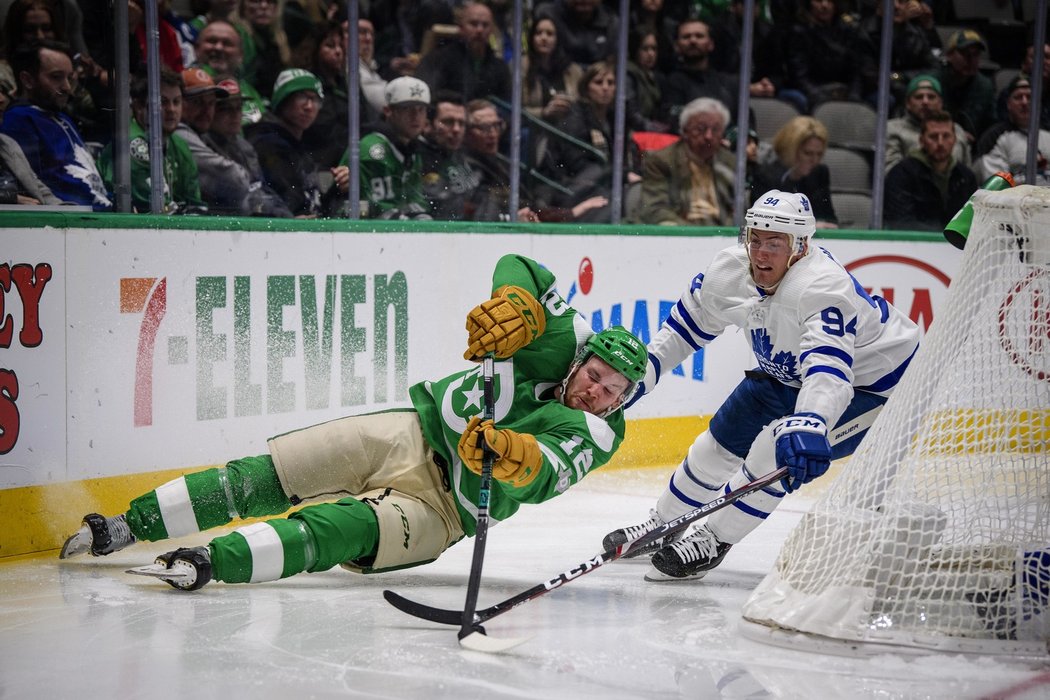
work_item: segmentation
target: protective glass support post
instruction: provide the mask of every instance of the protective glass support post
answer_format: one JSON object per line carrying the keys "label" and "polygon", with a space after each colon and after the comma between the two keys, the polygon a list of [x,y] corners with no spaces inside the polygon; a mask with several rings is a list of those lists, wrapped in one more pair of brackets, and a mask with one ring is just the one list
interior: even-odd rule
{"label": "protective glass support post", "polygon": [[1026,156],[1026,177],[1025,182],[1029,184],[1036,184],[1038,146],[1043,86],[1043,81],[1034,76],[1042,76],[1045,59],[1043,48],[1046,42],[1046,30],[1047,0],[1037,0],[1033,42],[1033,63],[1030,76],[1031,91],[1028,133]]}
{"label": "protective glass support post", "polygon": [[612,163],[612,174],[610,198],[610,223],[614,225],[620,222],[623,209],[623,186],[625,135],[626,65],[628,57],[625,49],[628,45],[629,0],[620,0],[619,5],[620,17],[618,43],[621,50],[617,52],[615,72],[616,87],[614,109],[614,125]]}
{"label": "protective glass support post", "polygon": [[511,125],[509,183],[510,189],[508,204],[508,218],[511,223],[518,222],[517,213],[520,207],[521,159],[521,148],[520,144],[521,132],[522,82],[521,35],[522,37],[522,3],[515,1],[513,22],[512,75]]}
{"label": "protective glass support post", "polygon": [[884,169],[882,165],[885,161],[886,124],[889,110],[889,87],[893,34],[894,0],[882,0],[882,18],[879,65],[876,131],[873,173],[881,173],[878,177],[872,177],[872,206],[868,226],[874,229],[882,228],[884,188]]}
{"label": "protective glass support post", "polygon": [[150,195],[150,211],[154,214],[162,214],[164,208],[163,195],[164,185],[163,140],[160,95],[159,21],[158,3],[145,2],[146,26],[145,31],[147,39],[146,43],[148,103],[147,107],[149,123],[148,128],[151,188]]}
{"label": "protective glass support post", "polygon": [[348,133],[348,166],[349,170],[348,193],[348,215],[350,219],[359,219],[361,215],[359,162],[360,158],[359,146],[360,136],[360,111],[361,107],[359,37],[357,29],[359,22],[359,8],[357,2],[347,2],[348,44],[346,55],[347,69]]}
{"label": "protective glass support post", "polygon": [[[747,151],[750,110],[750,85],[752,66],[755,0],[744,0],[744,5],[742,47],[750,47],[750,50],[741,49],[739,81],[738,88],[736,158],[736,182],[738,186],[734,188],[734,201],[733,224],[738,227],[742,225],[746,206],[744,182],[746,184]],[[752,199],[760,193],[751,193]]]}
{"label": "protective glass support post", "polygon": [[129,34],[128,4],[123,2],[113,2],[114,36],[114,65],[110,83],[114,90],[115,120],[115,130],[113,143],[114,165],[114,203],[116,212],[131,213],[130,154],[129,127],[130,117],[129,92],[129,67],[130,63],[128,38]]}

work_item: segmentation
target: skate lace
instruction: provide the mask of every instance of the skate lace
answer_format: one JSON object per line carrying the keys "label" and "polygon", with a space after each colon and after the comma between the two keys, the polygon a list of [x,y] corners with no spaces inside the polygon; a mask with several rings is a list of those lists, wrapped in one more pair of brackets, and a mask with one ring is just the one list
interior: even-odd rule
{"label": "skate lace", "polygon": [[648,520],[638,525],[626,527],[624,531],[627,541],[632,541],[653,530],[661,525],[652,516]]}
{"label": "skate lace", "polygon": [[133,537],[129,526],[123,516],[116,517],[107,519],[107,524],[111,540],[114,545],[121,545],[129,543],[133,541]]}
{"label": "skate lace", "polygon": [[691,563],[703,559],[714,559],[718,554],[719,542],[712,533],[704,527],[688,537],[670,546],[676,553],[683,563]]}

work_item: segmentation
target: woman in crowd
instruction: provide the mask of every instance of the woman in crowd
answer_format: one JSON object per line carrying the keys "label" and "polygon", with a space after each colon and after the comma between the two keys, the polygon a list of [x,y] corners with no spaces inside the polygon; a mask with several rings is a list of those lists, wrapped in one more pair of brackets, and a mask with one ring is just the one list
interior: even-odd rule
{"label": "woman in crowd", "polygon": [[549,17],[541,16],[533,24],[528,36],[528,51],[522,58],[524,77],[522,88],[522,107],[534,116],[549,121],[554,121],[565,116],[578,96],[577,85],[583,72],[582,68],[571,60],[559,44],[556,25]]}
{"label": "woman in crowd", "polygon": [[[540,169],[572,192],[571,196],[560,202],[556,196],[555,202],[563,206],[571,206],[574,200],[594,196],[610,197],[613,154],[613,118],[616,89],[615,65],[602,61],[590,65],[584,72],[578,84],[579,98],[558,125],[559,129],[574,140],[553,137]],[[625,138],[625,158],[624,162],[625,184],[641,182],[639,156],[629,133]],[[586,221],[600,222],[609,220],[608,207],[587,212]]]}
{"label": "woman in crowd", "polygon": [[283,69],[290,66],[291,54],[286,35],[279,20],[278,9],[278,0],[240,0],[235,18],[245,29],[255,47],[254,74],[254,86],[268,99],[276,77]]}
{"label": "woman in crowd", "polygon": [[657,33],[650,29],[643,29],[630,32],[628,43],[628,53],[626,96],[626,112],[629,128],[635,131],[644,131],[665,133],[669,131],[668,125],[658,120],[658,111],[661,103],[660,74],[658,68],[660,60],[660,42]]}
{"label": "woman in crowd", "polygon": [[773,148],[777,156],[777,161],[760,168],[754,179],[752,192],[761,193],[772,189],[805,194],[812,203],[818,228],[838,228],[837,219],[831,199],[830,174],[827,166],[821,162],[828,143],[828,133],[823,124],[812,117],[799,116],[790,120],[777,132],[772,141]]}

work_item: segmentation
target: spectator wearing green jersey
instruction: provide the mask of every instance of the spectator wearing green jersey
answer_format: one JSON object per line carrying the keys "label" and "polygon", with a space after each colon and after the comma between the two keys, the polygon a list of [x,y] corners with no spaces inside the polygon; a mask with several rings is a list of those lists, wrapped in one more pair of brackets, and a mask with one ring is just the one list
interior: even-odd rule
{"label": "spectator wearing green jersey", "polygon": [[[186,142],[175,133],[182,116],[183,94],[183,81],[181,75],[163,67],[160,72],[160,107],[163,159],[163,213],[171,214],[192,213],[206,213],[207,209],[200,192],[198,167]],[[148,83],[145,75],[138,75],[132,82],[130,89],[132,119],[129,126],[131,197],[133,208],[140,213],[149,213],[151,209],[151,195],[149,139],[149,104]],[[108,190],[112,191],[114,180],[113,144],[104,149],[99,158],[98,167]]]}
{"label": "spectator wearing green jersey", "polygon": [[[360,139],[360,197],[362,202],[367,202],[367,212],[361,211],[364,217],[382,219],[431,219],[429,204],[422,187],[422,158],[419,138],[427,124],[427,111],[431,97],[429,85],[417,78],[405,76],[389,81],[385,91],[384,121],[377,125],[376,130]],[[344,195],[348,192],[349,183],[348,158],[345,154],[343,160],[332,172],[337,190]]]}
{"label": "spectator wearing green jersey", "polygon": [[497,454],[488,502],[490,519],[499,522],[513,516],[522,504],[543,502],[561,494],[613,457],[624,437],[623,403],[632,395],[648,364],[645,345],[621,326],[583,335],[580,329],[589,327],[558,293],[553,273],[531,259],[509,254],[498,261],[492,279],[492,296],[467,313],[467,360],[476,361],[491,353],[495,356],[496,421],[482,420],[483,377],[479,365],[410,387],[411,408],[342,418],[269,439],[269,454],[244,458],[176,479],[132,501],[127,513],[108,518],[92,513],[63,546],[61,558],[89,552],[102,556],[141,540],[153,541],[182,536],[229,523],[235,517],[279,515],[305,499],[320,497],[339,500],[307,506],[285,518],[255,523],[211,540],[207,546],[179,549],[160,556],[147,572],[181,589],[194,590],[213,580],[231,583],[272,581],[306,571],[324,571],[337,565],[354,572],[369,573],[428,564],[461,538],[475,534],[483,444]]}

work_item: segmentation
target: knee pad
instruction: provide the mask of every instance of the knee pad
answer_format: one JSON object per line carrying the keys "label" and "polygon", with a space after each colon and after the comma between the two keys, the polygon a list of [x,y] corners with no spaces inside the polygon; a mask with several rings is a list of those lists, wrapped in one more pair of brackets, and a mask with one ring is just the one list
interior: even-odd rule
{"label": "knee pad", "polygon": [[308,506],[290,516],[288,520],[297,520],[303,522],[313,537],[316,550],[316,559],[308,571],[323,571],[349,560],[369,560],[376,552],[380,529],[376,514],[370,506],[354,498],[346,498],[334,503],[327,503]]}
{"label": "knee pad", "polygon": [[433,561],[460,536],[451,533],[437,510],[416,498],[391,489],[382,489],[363,494],[362,501],[373,510],[378,526],[378,542],[372,562],[343,560],[342,567],[365,574],[414,566]]}

